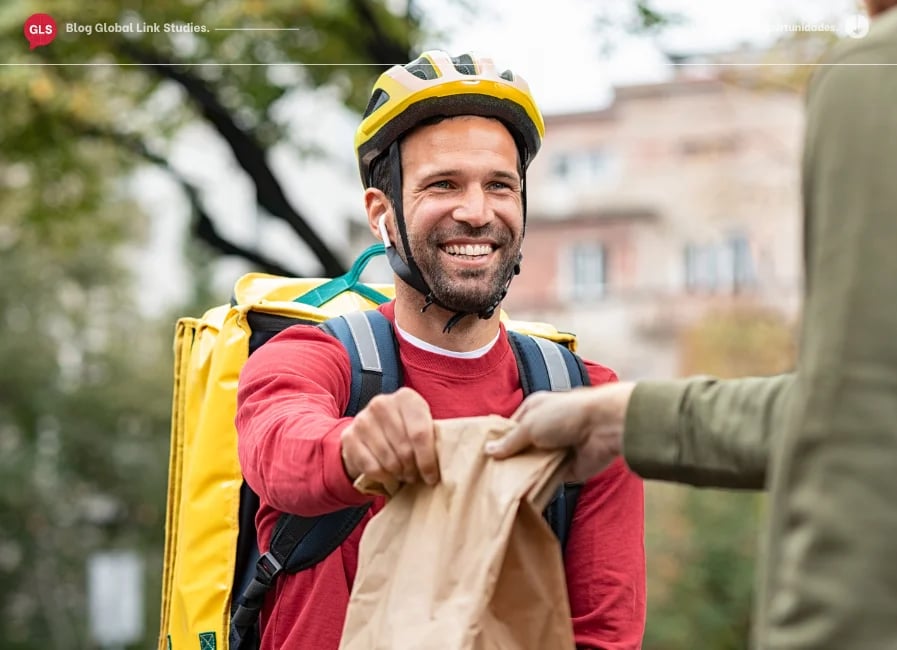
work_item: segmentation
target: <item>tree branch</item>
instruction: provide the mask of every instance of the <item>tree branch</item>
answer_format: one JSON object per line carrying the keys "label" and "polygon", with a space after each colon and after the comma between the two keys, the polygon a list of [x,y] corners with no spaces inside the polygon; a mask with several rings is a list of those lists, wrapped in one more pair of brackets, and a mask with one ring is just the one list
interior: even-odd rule
{"label": "tree branch", "polygon": [[287,268],[253,250],[244,247],[224,238],[216,229],[213,221],[203,206],[196,188],[171,166],[168,160],[152,151],[138,138],[115,132],[103,130],[93,125],[80,124],[69,121],[80,135],[112,141],[117,145],[166,171],[180,186],[185,193],[191,206],[193,217],[191,230],[195,236],[223,254],[238,256],[247,260],[263,272],[290,277],[300,276],[296,271]]}
{"label": "tree branch", "polygon": [[[386,65],[398,64],[407,62],[410,56],[408,46],[388,37],[378,19],[370,3],[366,0],[350,0],[354,12],[359,18],[359,24],[365,27],[362,33],[367,37],[363,39],[362,45],[371,61]],[[409,4],[409,12],[411,8]]]}
{"label": "tree branch", "polygon": [[290,203],[266,161],[265,151],[252,135],[239,127],[232,116],[205,82],[155,53],[141,48],[133,43],[122,41],[118,46],[121,53],[140,63],[161,77],[175,82],[183,88],[199,108],[202,114],[217,130],[231,148],[237,161],[255,183],[257,203],[272,215],[287,222],[309,247],[322,265],[324,274],[329,277],[340,275],[346,270],[343,264]]}

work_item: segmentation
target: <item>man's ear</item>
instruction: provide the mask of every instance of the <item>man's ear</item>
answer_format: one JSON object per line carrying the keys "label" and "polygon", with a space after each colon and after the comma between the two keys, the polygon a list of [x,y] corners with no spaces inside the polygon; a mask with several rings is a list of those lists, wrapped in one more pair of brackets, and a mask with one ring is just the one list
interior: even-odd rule
{"label": "man's ear", "polygon": [[393,219],[392,218],[392,206],[390,201],[382,191],[376,188],[369,188],[365,190],[364,198],[364,202],[370,230],[377,240],[383,240],[380,224],[381,220],[386,222],[383,227],[388,235],[388,240],[382,242],[388,246],[395,240],[392,230]]}

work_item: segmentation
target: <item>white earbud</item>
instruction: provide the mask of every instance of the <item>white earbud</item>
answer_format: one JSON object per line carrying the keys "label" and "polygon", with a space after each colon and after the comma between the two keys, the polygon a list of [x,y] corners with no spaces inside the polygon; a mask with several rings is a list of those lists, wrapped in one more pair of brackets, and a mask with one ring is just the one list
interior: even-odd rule
{"label": "white earbud", "polygon": [[378,227],[380,238],[385,247],[389,247],[392,245],[385,225],[386,213],[383,213],[380,217],[378,223]]}

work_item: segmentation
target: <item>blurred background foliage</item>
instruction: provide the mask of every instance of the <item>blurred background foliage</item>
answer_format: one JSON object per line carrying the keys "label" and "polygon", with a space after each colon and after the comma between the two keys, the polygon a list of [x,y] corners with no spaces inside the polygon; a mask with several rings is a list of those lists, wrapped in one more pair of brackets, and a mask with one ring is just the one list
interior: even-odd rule
{"label": "blurred background foliage", "polygon": [[[363,108],[371,82],[384,65],[408,60],[425,32],[416,4],[375,0],[100,0],[86,4],[75,0],[6,0],[0,7],[0,58],[9,63],[88,61],[102,66],[5,66],[0,77],[0,278],[0,449],[0,647],[11,650],[92,648],[86,621],[85,561],[95,550],[137,548],[146,560],[146,630],[142,648],[155,647],[166,491],[173,324],[179,314],[197,314],[223,298],[209,293],[206,262],[217,255],[239,255],[264,272],[295,273],[265,255],[221,234],[193,184],[171,164],[169,144],[185,124],[200,122],[215,130],[255,186],[258,209],[289,224],[329,276],[341,272],[348,261],[329,248],[290,201],[267,161],[268,149],[288,136],[271,109],[288,91],[328,89],[356,112]],[[761,505],[755,497],[654,486],[649,491],[650,614],[645,648],[660,650],[745,648],[754,544]],[[146,164],[163,170],[177,181],[192,209],[189,239],[182,254],[194,270],[187,300],[169,312],[146,315],[137,309],[138,290],[127,259],[148,235],[147,217],[130,197],[134,171]],[[709,321],[685,337],[683,370],[728,374],[776,372],[794,358],[789,327],[758,314],[730,314]],[[262,41],[240,31],[214,31],[200,35],[144,35],[139,39],[113,34],[58,40],[51,46],[28,51],[22,35],[23,18],[38,11],[87,24],[133,20],[246,27],[302,24],[302,32],[274,32]],[[633,0],[636,28],[657,29],[664,19],[645,2]],[[310,64],[344,61],[363,65],[276,66],[282,60]],[[470,3],[457,1],[458,12],[475,12]],[[254,65],[222,66],[221,60]]]}
{"label": "blurred background foliage", "polygon": [[[184,124],[200,121],[215,129],[256,185],[259,206],[289,222],[316,254],[324,273],[340,273],[345,262],[316,238],[267,165],[266,150],[284,135],[269,111],[289,88],[333,86],[348,105],[360,110],[376,68],[365,66],[314,66],[272,70],[267,61],[328,61],[389,62],[407,59],[417,27],[413,16],[390,13],[382,2],[164,1],[143,2],[48,0],[39,4],[13,0],[0,6],[0,57],[10,63],[78,61],[127,65],[71,66],[5,66],[0,74],[0,275],[0,320],[4,334],[0,341],[0,582],[0,647],[11,650],[88,648],[91,644],[86,615],[86,560],[96,550],[137,549],[145,559],[145,640],[136,647],[156,646],[167,477],[173,323],[180,313],[198,314],[226,297],[208,295],[205,262],[222,253],[242,255],[261,270],[289,271],[219,235],[195,188],[169,162],[171,139]],[[192,239],[182,254],[195,265],[187,304],[149,317],[137,310],[137,286],[127,259],[148,235],[147,217],[131,199],[134,169],[149,164],[175,177],[192,206]],[[37,11],[87,24],[133,20],[240,26],[302,24],[301,39],[292,32],[278,32],[263,41],[239,31],[209,32],[200,38],[159,35],[137,40],[110,33],[57,42],[30,52],[21,33],[24,18]],[[219,66],[215,61],[243,61],[263,65]],[[166,101],[162,88],[176,89],[177,102]]]}
{"label": "blurred background foliage", "polygon": [[[716,650],[748,650],[754,580],[753,575],[765,503],[764,495],[694,488],[654,482],[646,484],[646,544],[648,557],[649,613],[644,648],[652,650],[687,650],[691,648],[706,648]],[[793,369],[796,357],[795,328],[778,314],[761,308],[741,306],[713,312],[680,335],[680,366],[682,375],[708,374],[720,377],[759,376],[782,373]]]}

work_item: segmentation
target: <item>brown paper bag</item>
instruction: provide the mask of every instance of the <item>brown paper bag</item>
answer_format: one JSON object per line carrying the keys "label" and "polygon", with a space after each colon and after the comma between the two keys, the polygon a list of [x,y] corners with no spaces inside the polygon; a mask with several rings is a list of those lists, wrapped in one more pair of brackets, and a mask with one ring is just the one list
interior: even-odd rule
{"label": "brown paper bag", "polygon": [[[501,462],[487,458],[482,450],[486,440],[506,430],[512,423],[502,418],[491,416],[437,422],[437,449],[442,479],[435,487],[418,484],[401,487],[386,506],[369,523],[361,541],[359,563],[340,646],[341,650],[565,650],[575,647],[561,553],[558,542],[540,514],[560,483],[559,470],[564,460],[563,453],[534,451]],[[367,489],[384,490],[385,486],[367,485]]]}

